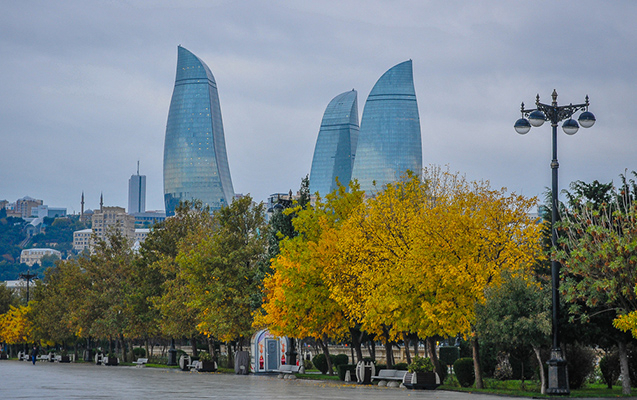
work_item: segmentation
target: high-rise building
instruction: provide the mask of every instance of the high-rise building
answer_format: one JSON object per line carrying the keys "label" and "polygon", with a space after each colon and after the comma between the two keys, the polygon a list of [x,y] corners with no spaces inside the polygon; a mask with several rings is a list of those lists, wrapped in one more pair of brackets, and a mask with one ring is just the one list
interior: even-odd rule
{"label": "high-rise building", "polygon": [[361,120],[360,131],[352,175],[352,179],[357,179],[362,189],[370,196],[381,190],[385,184],[397,181],[408,169],[420,175],[422,168],[422,148],[419,116],[413,80],[412,60],[398,64],[390,69],[378,80],[367,98]]}
{"label": "high-rise building", "polygon": [[111,230],[116,230],[123,236],[130,240],[132,245],[135,235],[135,220],[134,216],[127,214],[123,207],[116,207],[102,206],[100,211],[95,211],[92,216],[92,232],[97,240],[107,240]]}
{"label": "high-rise building", "polygon": [[128,213],[131,214],[137,213],[141,213],[145,212],[146,181],[146,175],[139,175],[139,164],[138,162],[137,174],[131,176],[129,180],[128,203]]}
{"label": "high-rise building", "polygon": [[352,89],[333,98],[328,105],[323,116],[315,148],[310,175],[310,193],[314,195],[317,191],[322,197],[336,189],[336,177],[342,185],[348,185],[351,177],[359,132],[357,96],[357,92]]}
{"label": "high-rise building", "polygon": [[234,194],[226,151],[224,134],[216,81],[212,73],[206,64],[187,49],[179,46],[176,79],[168,116],[164,150],[164,190],[166,213],[169,216],[174,214],[175,207],[183,200],[200,200],[212,209],[218,209],[232,202]]}

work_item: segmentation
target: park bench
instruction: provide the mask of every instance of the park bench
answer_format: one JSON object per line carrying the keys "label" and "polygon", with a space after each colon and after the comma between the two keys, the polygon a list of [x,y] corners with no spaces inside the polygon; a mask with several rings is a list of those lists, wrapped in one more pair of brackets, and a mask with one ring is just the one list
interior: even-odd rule
{"label": "park bench", "polygon": [[283,374],[287,374],[298,373],[300,367],[295,365],[281,365],[278,370],[274,370],[273,372],[277,372]]}
{"label": "park bench", "polygon": [[402,383],[402,382],[407,371],[404,371],[392,369],[383,369],[378,372],[378,375],[371,377],[372,380],[379,380],[379,386],[388,386],[388,381],[394,381]]}
{"label": "park bench", "polygon": [[144,366],[148,363],[148,358],[139,358],[132,364],[136,364],[136,367],[140,367],[140,368]]}

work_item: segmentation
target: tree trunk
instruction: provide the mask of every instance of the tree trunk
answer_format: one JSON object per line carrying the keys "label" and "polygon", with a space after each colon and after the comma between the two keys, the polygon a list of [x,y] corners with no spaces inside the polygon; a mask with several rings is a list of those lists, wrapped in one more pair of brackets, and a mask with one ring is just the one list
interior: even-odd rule
{"label": "tree trunk", "polygon": [[149,339],[147,338],[145,339],[145,343],[146,357],[149,358],[153,355],[149,352]]}
{"label": "tree trunk", "polygon": [[322,339],[317,340],[322,349],[325,356],[328,367],[328,375],[333,375],[334,373],[332,364],[327,343],[327,339],[325,336],[323,340],[320,340]]}
{"label": "tree trunk", "polygon": [[622,394],[627,395],[631,395],[631,381],[629,371],[628,357],[627,353],[626,342],[622,340],[618,340],[618,347],[620,359],[620,365],[622,384]]}
{"label": "tree trunk", "polygon": [[533,350],[535,353],[536,357],[538,361],[540,377],[541,389],[541,394],[546,394],[546,380],[545,376],[544,365],[541,358],[540,348],[536,346],[533,346]]}
{"label": "tree trunk", "polygon": [[414,345],[414,355],[416,358],[419,354],[418,343],[419,345],[419,339],[416,335],[413,340],[412,338],[413,347]]}
{"label": "tree trunk", "polygon": [[393,367],[394,363],[393,362],[393,352],[392,343],[387,339],[385,340],[386,360],[386,365],[388,369],[394,368]]}
{"label": "tree trunk", "polygon": [[434,366],[435,372],[441,377],[443,376],[442,371],[442,367],[439,361],[436,351],[436,345],[433,337],[429,337],[425,339],[426,343],[426,346],[429,353],[429,357],[432,362]]}
{"label": "tree trunk", "polygon": [[404,348],[407,361],[408,364],[411,364],[411,358],[409,348],[409,339],[407,333],[403,333],[404,343]]}
{"label": "tree trunk", "polygon": [[227,368],[234,368],[234,355],[232,346],[231,342],[227,342],[226,346],[227,352]]}
{"label": "tree trunk", "polygon": [[375,342],[374,339],[373,341],[372,339],[370,342],[370,355],[373,361],[376,361]]}
{"label": "tree trunk", "polygon": [[471,339],[472,348],[473,352],[474,367],[475,381],[475,385],[476,389],[483,389],[484,387],[480,362],[479,353],[479,344],[477,335],[474,332]]}
{"label": "tree trunk", "polygon": [[[352,340],[352,345],[353,349],[356,353],[357,361],[362,361],[363,358],[360,338],[359,335],[360,335],[360,331],[359,330],[354,328],[350,328],[350,333]],[[354,360],[352,355],[352,364],[355,364]]]}
{"label": "tree trunk", "polygon": [[197,357],[198,356],[197,341],[195,336],[193,335],[191,338],[191,345],[192,355],[193,357]]}
{"label": "tree trunk", "polygon": [[215,351],[214,342],[213,338],[207,337],[207,340],[209,353],[213,361],[217,362],[217,355]]}

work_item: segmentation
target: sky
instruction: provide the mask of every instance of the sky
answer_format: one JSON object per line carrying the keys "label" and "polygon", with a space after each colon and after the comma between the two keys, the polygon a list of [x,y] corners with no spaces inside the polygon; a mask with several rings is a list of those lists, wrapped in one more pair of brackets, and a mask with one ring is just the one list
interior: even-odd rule
{"label": "sky", "polygon": [[521,137],[512,127],[520,115],[520,102],[532,107],[538,93],[543,103],[550,103],[552,90],[557,89],[559,105],[582,103],[587,94],[598,123],[571,136],[558,131],[559,189],[576,180],[619,183],[619,174],[637,169],[637,129],[632,126],[630,109],[637,101],[637,2],[633,1],[407,1],[368,0],[338,1],[177,1],[155,0],[66,1],[0,0],[0,199],[14,200],[27,196],[44,200],[45,204],[79,213],[81,192],[85,193],[86,209],[98,208],[101,192],[106,206],[127,206],[128,180],[140,164],[140,173],[147,176],[146,209],[163,209],[163,151],[166,121],[175,79],[178,45],[184,46],[207,64],[215,76],[219,92],[229,164],[235,193],[251,194],[256,201],[265,200],[270,193],[296,191],[309,171],[324,109],[333,97],[352,88],[357,89],[360,116],[371,88],[386,69],[412,58],[423,145],[423,165],[444,165],[472,180],[489,180],[492,187],[542,199],[551,182],[551,127],[547,124]]}

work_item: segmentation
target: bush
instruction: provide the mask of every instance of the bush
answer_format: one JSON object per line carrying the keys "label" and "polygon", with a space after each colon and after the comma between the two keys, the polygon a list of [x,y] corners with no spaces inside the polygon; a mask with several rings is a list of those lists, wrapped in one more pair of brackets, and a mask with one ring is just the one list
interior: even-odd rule
{"label": "bush", "polygon": [[394,365],[394,369],[404,371],[408,370],[408,364],[406,363],[398,363]]}
{"label": "bush", "polygon": [[321,353],[322,354],[317,354],[312,360],[312,362],[317,369],[323,374],[326,374],[328,371],[328,366],[325,355]]}
{"label": "bush", "polygon": [[566,356],[568,371],[568,376],[570,389],[580,389],[586,381],[589,375],[594,372],[595,362],[596,357],[594,352],[591,348],[578,345],[567,346],[567,352]]}
{"label": "bush", "polygon": [[141,347],[134,347],[132,351],[134,358],[143,358],[146,356],[146,352],[145,348]]}
{"label": "bush", "polygon": [[409,372],[430,372],[434,370],[434,365],[428,357],[423,357],[415,356],[411,364],[409,364],[408,369]]}
{"label": "bush", "polygon": [[310,369],[314,368],[314,366],[311,360],[307,359],[308,360],[303,360],[304,366],[306,370],[310,370]]}
{"label": "bush", "polygon": [[357,380],[356,379],[356,365],[354,364],[342,364],[337,366],[337,370],[339,378],[341,381],[345,381],[345,379],[346,371],[350,370],[350,376],[353,381]]}
{"label": "bush", "polygon": [[462,387],[468,387],[473,385],[475,381],[473,358],[459,358],[454,362],[453,366],[456,377],[458,381]]}
{"label": "bush", "polygon": [[612,389],[612,385],[616,383],[620,375],[620,364],[619,355],[617,351],[607,353],[604,357],[602,357],[599,363],[602,379],[609,389]]}
{"label": "bush", "polygon": [[452,365],[459,358],[460,352],[459,347],[453,346],[441,346],[439,349],[439,357],[440,363],[447,366]]}
{"label": "bush", "polygon": [[336,369],[338,365],[344,365],[348,364],[349,360],[349,357],[345,354],[340,354],[336,355],[330,355],[330,358],[332,362],[333,368]]}

